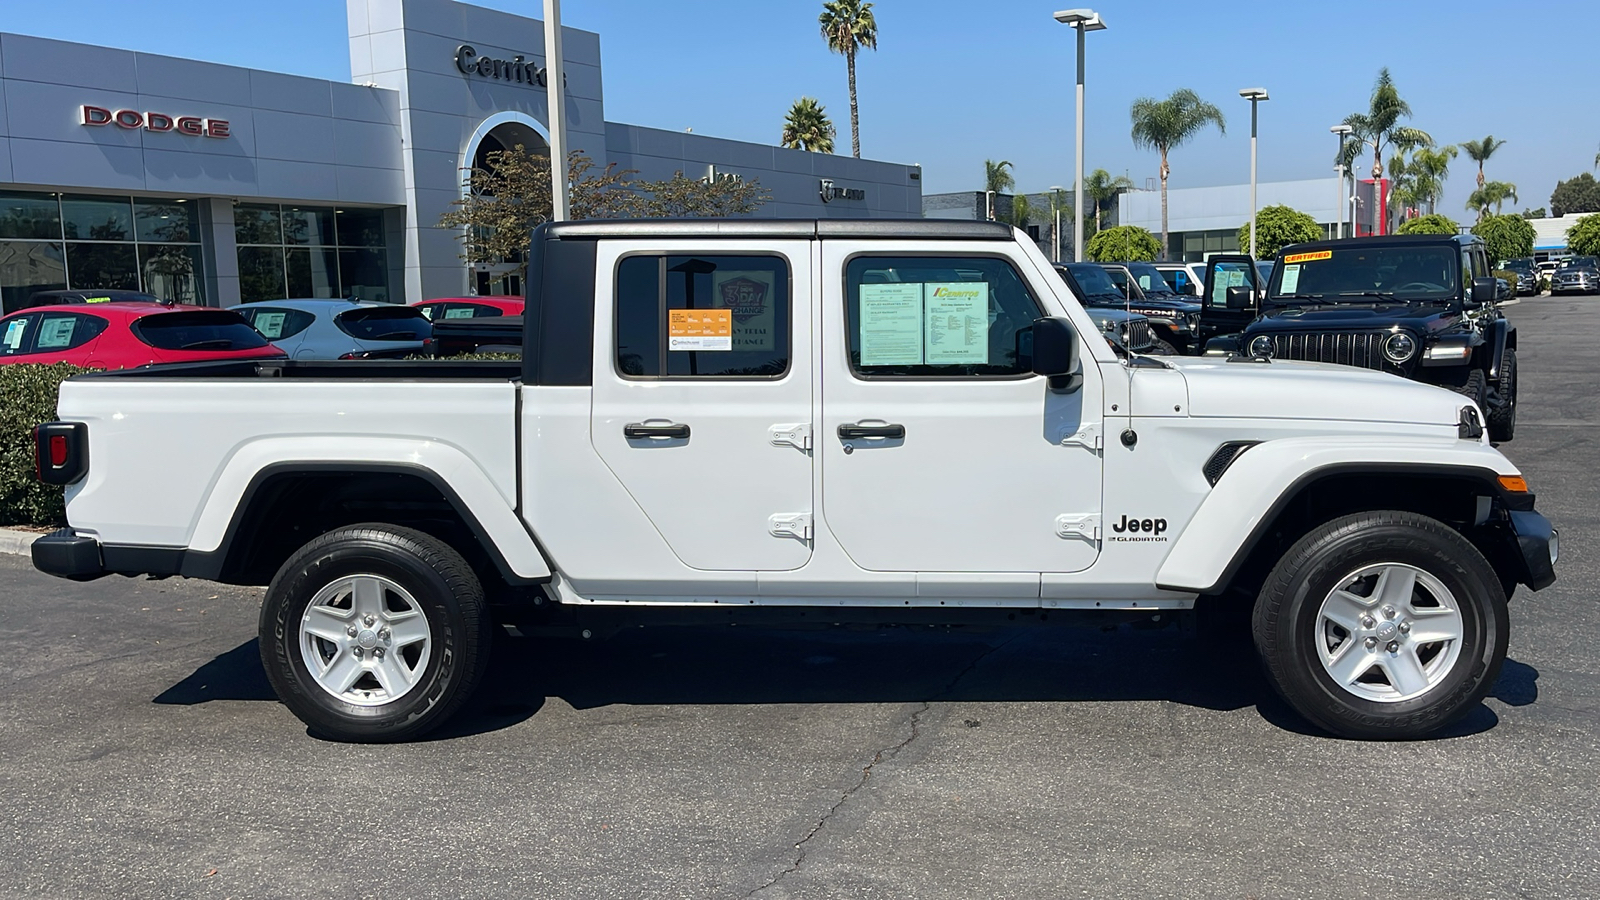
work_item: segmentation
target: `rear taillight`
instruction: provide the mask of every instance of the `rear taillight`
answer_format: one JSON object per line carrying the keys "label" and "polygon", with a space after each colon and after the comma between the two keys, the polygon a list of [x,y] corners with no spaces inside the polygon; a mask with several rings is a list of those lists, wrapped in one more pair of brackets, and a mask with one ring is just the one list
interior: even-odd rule
{"label": "rear taillight", "polygon": [[78,422],[53,422],[37,426],[34,430],[34,452],[37,479],[47,484],[66,485],[82,479],[87,472],[88,460],[87,424]]}

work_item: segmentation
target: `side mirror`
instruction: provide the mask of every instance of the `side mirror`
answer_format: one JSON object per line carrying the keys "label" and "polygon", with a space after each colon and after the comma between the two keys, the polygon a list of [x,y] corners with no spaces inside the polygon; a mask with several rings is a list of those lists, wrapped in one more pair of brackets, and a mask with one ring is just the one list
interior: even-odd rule
{"label": "side mirror", "polygon": [[1244,286],[1233,286],[1226,289],[1225,305],[1228,310],[1246,310],[1252,308],[1254,299],[1252,289]]}
{"label": "side mirror", "polygon": [[1496,279],[1492,277],[1482,277],[1473,279],[1470,299],[1475,306],[1494,301],[1497,291]]}
{"label": "side mirror", "polygon": [[1035,320],[1032,327],[1033,349],[1033,373],[1049,377],[1052,391],[1067,392],[1075,390],[1081,385],[1081,375],[1075,373],[1079,369],[1078,344],[1075,333],[1068,319],[1058,317],[1046,317]]}

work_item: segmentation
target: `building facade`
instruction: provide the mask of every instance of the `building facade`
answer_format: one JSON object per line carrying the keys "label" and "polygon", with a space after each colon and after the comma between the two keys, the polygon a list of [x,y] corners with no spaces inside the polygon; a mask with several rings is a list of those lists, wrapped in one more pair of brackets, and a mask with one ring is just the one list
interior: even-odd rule
{"label": "building facade", "polygon": [[[1168,237],[1169,259],[1198,261],[1219,252],[1241,252],[1237,230],[1250,221],[1250,184],[1236,184],[1212,187],[1168,189]],[[1328,236],[1334,236],[1347,192],[1336,177],[1257,184],[1258,207],[1285,205],[1310,215],[1326,229]],[[1159,236],[1161,232],[1161,192],[1148,190],[1124,192],[1118,199],[1118,219],[1121,224],[1140,226]]]}
{"label": "building facade", "polygon": [[[224,306],[255,299],[326,296],[402,302],[473,293],[519,293],[514,265],[469,267],[461,261],[460,231],[437,227],[438,218],[463,196],[463,175],[489,151],[517,145],[548,151],[548,105],[542,22],[447,0],[347,0],[352,82],[331,81],[0,32],[0,298],[8,311],[35,291],[68,287],[141,289],[175,301]],[[808,152],[605,121],[599,35],[564,27],[569,145],[602,166],[613,163],[651,181],[675,175],[758,179],[772,196],[756,215],[786,217],[915,217],[921,214],[920,170],[914,166]]]}

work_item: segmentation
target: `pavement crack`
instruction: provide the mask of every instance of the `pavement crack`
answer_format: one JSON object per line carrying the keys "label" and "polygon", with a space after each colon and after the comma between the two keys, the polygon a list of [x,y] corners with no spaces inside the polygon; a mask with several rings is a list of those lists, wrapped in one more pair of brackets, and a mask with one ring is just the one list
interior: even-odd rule
{"label": "pavement crack", "polygon": [[839,797],[795,845],[797,855],[793,862],[770,880],[744,895],[744,900],[748,900],[764,892],[799,870],[807,858],[808,852],[806,845],[822,831],[837,812],[845,806],[869,781],[876,766],[895,758],[922,735],[922,717],[942,698],[946,696],[985,659],[1014,641],[1015,636],[990,647],[976,657],[928,700],[921,701],[909,718],[909,734],[898,743],[877,750],[868,764],[862,768],[860,776],[854,784],[843,792]]}

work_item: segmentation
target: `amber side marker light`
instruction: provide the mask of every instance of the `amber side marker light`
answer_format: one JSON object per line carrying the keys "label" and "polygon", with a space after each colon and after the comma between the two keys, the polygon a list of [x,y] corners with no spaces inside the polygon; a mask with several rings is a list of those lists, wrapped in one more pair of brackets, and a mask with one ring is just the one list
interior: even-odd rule
{"label": "amber side marker light", "polygon": [[1499,475],[1498,480],[1501,487],[1511,492],[1524,493],[1529,491],[1528,485],[1526,480],[1523,476],[1517,475]]}

